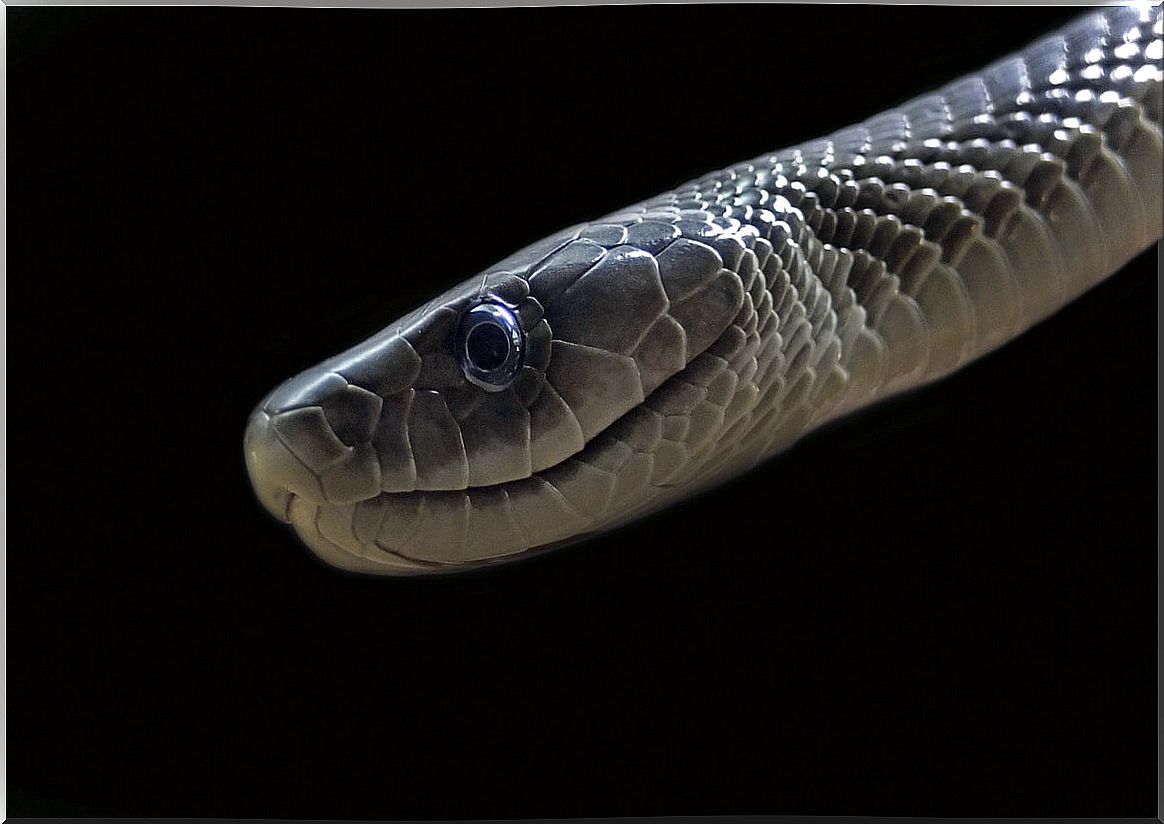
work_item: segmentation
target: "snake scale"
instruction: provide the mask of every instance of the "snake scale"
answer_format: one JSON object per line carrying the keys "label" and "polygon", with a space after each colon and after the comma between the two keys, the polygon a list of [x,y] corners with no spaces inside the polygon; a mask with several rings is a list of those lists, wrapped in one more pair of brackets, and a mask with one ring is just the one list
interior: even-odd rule
{"label": "snake scale", "polygon": [[464,569],[523,556],[628,522],[746,470],[836,417],[941,377],[1000,346],[1116,271],[1162,235],[1162,19],[1159,5],[1099,10],[964,79],[825,137],[748,161],[534,243],[420,307],[361,344],[285,382],[264,399],[248,421],[243,447],[258,500],[328,563],[350,571],[395,575]]}

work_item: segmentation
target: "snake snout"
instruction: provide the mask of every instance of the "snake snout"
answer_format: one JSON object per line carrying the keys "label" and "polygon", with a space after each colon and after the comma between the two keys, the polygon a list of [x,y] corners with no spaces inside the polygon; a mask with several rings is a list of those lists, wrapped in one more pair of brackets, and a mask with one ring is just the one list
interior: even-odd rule
{"label": "snake snout", "polygon": [[257,409],[248,422],[244,437],[244,456],[253,489],[262,504],[272,515],[283,521],[290,521],[290,505],[296,491],[300,494],[309,488],[313,478],[306,468],[277,437],[271,423],[270,415]]}
{"label": "snake snout", "polygon": [[333,371],[308,372],[289,380],[273,391],[250,417],[244,440],[246,462],[254,490],[266,508],[283,521],[289,520],[289,509],[294,495],[312,503],[350,504],[378,496],[381,480],[377,454],[371,442],[382,407],[382,398],[349,382]]}

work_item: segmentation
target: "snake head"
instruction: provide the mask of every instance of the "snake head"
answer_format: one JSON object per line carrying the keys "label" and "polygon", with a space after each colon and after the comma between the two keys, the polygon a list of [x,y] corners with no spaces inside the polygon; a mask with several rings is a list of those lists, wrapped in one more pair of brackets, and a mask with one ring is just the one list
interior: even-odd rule
{"label": "snake head", "polygon": [[746,255],[753,280],[757,269],[746,226],[672,208],[571,228],[524,249],[412,312],[371,338],[284,383],[259,404],[247,426],[244,455],[258,499],[277,517],[291,523],[309,546],[329,563],[349,570],[388,574],[453,569],[503,559],[598,531],[654,505],[678,484],[708,435],[721,424],[739,375],[731,361],[755,334],[754,309],[739,271]]}

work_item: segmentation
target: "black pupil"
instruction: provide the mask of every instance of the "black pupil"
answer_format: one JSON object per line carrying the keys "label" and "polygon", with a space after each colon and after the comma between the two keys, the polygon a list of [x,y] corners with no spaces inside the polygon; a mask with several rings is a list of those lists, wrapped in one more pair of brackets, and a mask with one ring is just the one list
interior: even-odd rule
{"label": "black pupil", "polygon": [[481,323],[471,329],[466,342],[466,352],[475,367],[484,371],[491,371],[500,367],[508,359],[510,344],[508,335],[502,327],[494,323]]}

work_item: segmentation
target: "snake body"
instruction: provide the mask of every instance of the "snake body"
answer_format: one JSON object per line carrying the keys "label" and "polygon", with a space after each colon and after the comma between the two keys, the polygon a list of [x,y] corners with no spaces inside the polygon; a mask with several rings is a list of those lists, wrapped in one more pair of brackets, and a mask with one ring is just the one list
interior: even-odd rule
{"label": "snake body", "polygon": [[[514,558],[625,523],[746,470],[828,421],[897,393],[938,379],[1011,339],[1113,273],[1162,235],[1161,12],[1159,7],[1107,7],[974,74],[827,137],[753,159],[528,246],[400,319],[374,337],[284,383],[263,400],[248,423],[243,450],[258,499],[331,565],[368,574],[413,574],[459,569]],[[512,372],[500,388],[472,378],[457,337],[467,313],[483,303],[500,308],[513,324]]]}

